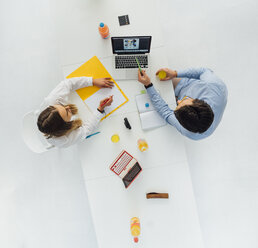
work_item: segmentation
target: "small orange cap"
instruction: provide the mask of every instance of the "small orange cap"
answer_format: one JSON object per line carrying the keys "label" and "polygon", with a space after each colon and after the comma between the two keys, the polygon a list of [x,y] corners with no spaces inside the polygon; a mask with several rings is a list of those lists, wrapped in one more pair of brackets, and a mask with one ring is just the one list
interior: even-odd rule
{"label": "small orange cap", "polygon": [[134,237],[134,242],[137,243],[138,241],[138,237]]}

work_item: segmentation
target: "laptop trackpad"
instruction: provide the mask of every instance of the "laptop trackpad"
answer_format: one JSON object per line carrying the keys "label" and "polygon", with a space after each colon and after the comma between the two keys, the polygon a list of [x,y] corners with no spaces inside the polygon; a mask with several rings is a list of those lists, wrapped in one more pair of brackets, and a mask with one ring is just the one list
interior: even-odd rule
{"label": "laptop trackpad", "polygon": [[115,69],[112,76],[113,76],[115,80],[123,80],[138,79],[138,71],[134,69],[134,70],[117,69]]}
{"label": "laptop trackpad", "polygon": [[[134,70],[126,70],[126,79],[133,79],[138,80],[138,68],[137,70],[133,69]],[[149,68],[145,68],[147,69],[144,69],[147,75],[150,77],[151,72]]]}
{"label": "laptop trackpad", "polygon": [[[138,80],[138,70],[136,69],[114,69],[113,71],[113,75],[111,76],[113,76],[115,80]],[[149,70],[147,67],[146,72],[150,77],[150,69]]]}
{"label": "laptop trackpad", "polygon": [[126,79],[138,79],[138,70],[126,70]]}

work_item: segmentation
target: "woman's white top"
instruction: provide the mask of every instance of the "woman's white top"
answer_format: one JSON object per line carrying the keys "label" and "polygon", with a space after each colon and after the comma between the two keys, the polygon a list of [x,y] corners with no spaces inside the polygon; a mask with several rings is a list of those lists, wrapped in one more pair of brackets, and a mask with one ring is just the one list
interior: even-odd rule
{"label": "woman's white top", "polygon": [[[85,87],[92,86],[92,77],[75,77],[73,78],[67,79],[58,84],[56,88],[46,97],[40,107],[39,114],[48,107],[52,105],[62,104],[64,105],[68,104],[68,97],[70,93],[78,89]],[[95,109],[92,116],[88,117],[87,122],[82,124],[82,126],[66,135],[59,137],[55,137],[47,139],[47,142],[57,147],[67,147],[85,139],[89,134],[91,134],[98,124],[100,120],[104,115]]]}

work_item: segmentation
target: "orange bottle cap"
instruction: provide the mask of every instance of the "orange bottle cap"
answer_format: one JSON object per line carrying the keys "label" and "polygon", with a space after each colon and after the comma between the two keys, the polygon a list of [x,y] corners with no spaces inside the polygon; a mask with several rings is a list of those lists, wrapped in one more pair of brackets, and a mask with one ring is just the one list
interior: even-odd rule
{"label": "orange bottle cap", "polygon": [[134,237],[134,242],[137,243],[138,241],[138,237]]}

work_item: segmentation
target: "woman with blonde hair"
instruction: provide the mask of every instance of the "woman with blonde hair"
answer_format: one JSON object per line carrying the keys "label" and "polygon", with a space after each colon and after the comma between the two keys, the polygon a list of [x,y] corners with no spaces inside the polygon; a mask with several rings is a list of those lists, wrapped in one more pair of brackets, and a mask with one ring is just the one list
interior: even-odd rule
{"label": "woman with blonde hair", "polygon": [[104,99],[99,103],[99,107],[94,111],[92,116],[87,121],[87,123],[83,123],[81,119],[74,117],[79,112],[75,104],[68,104],[68,97],[71,92],[81,88],[94,85],[101,88],[113,88],[113,82],[108,78],[94,79],[90,77],[75,77],[63,81],[46,97],[41,105],[40,110],[41,112],[38,117],[37,125],[39,129],[46,137],[49,143],[57,147],[67,147],[77,142],[85,139],[96,127],[101,119],[104,115],[104,108],[111,105],[113,98],[109,97]]}

